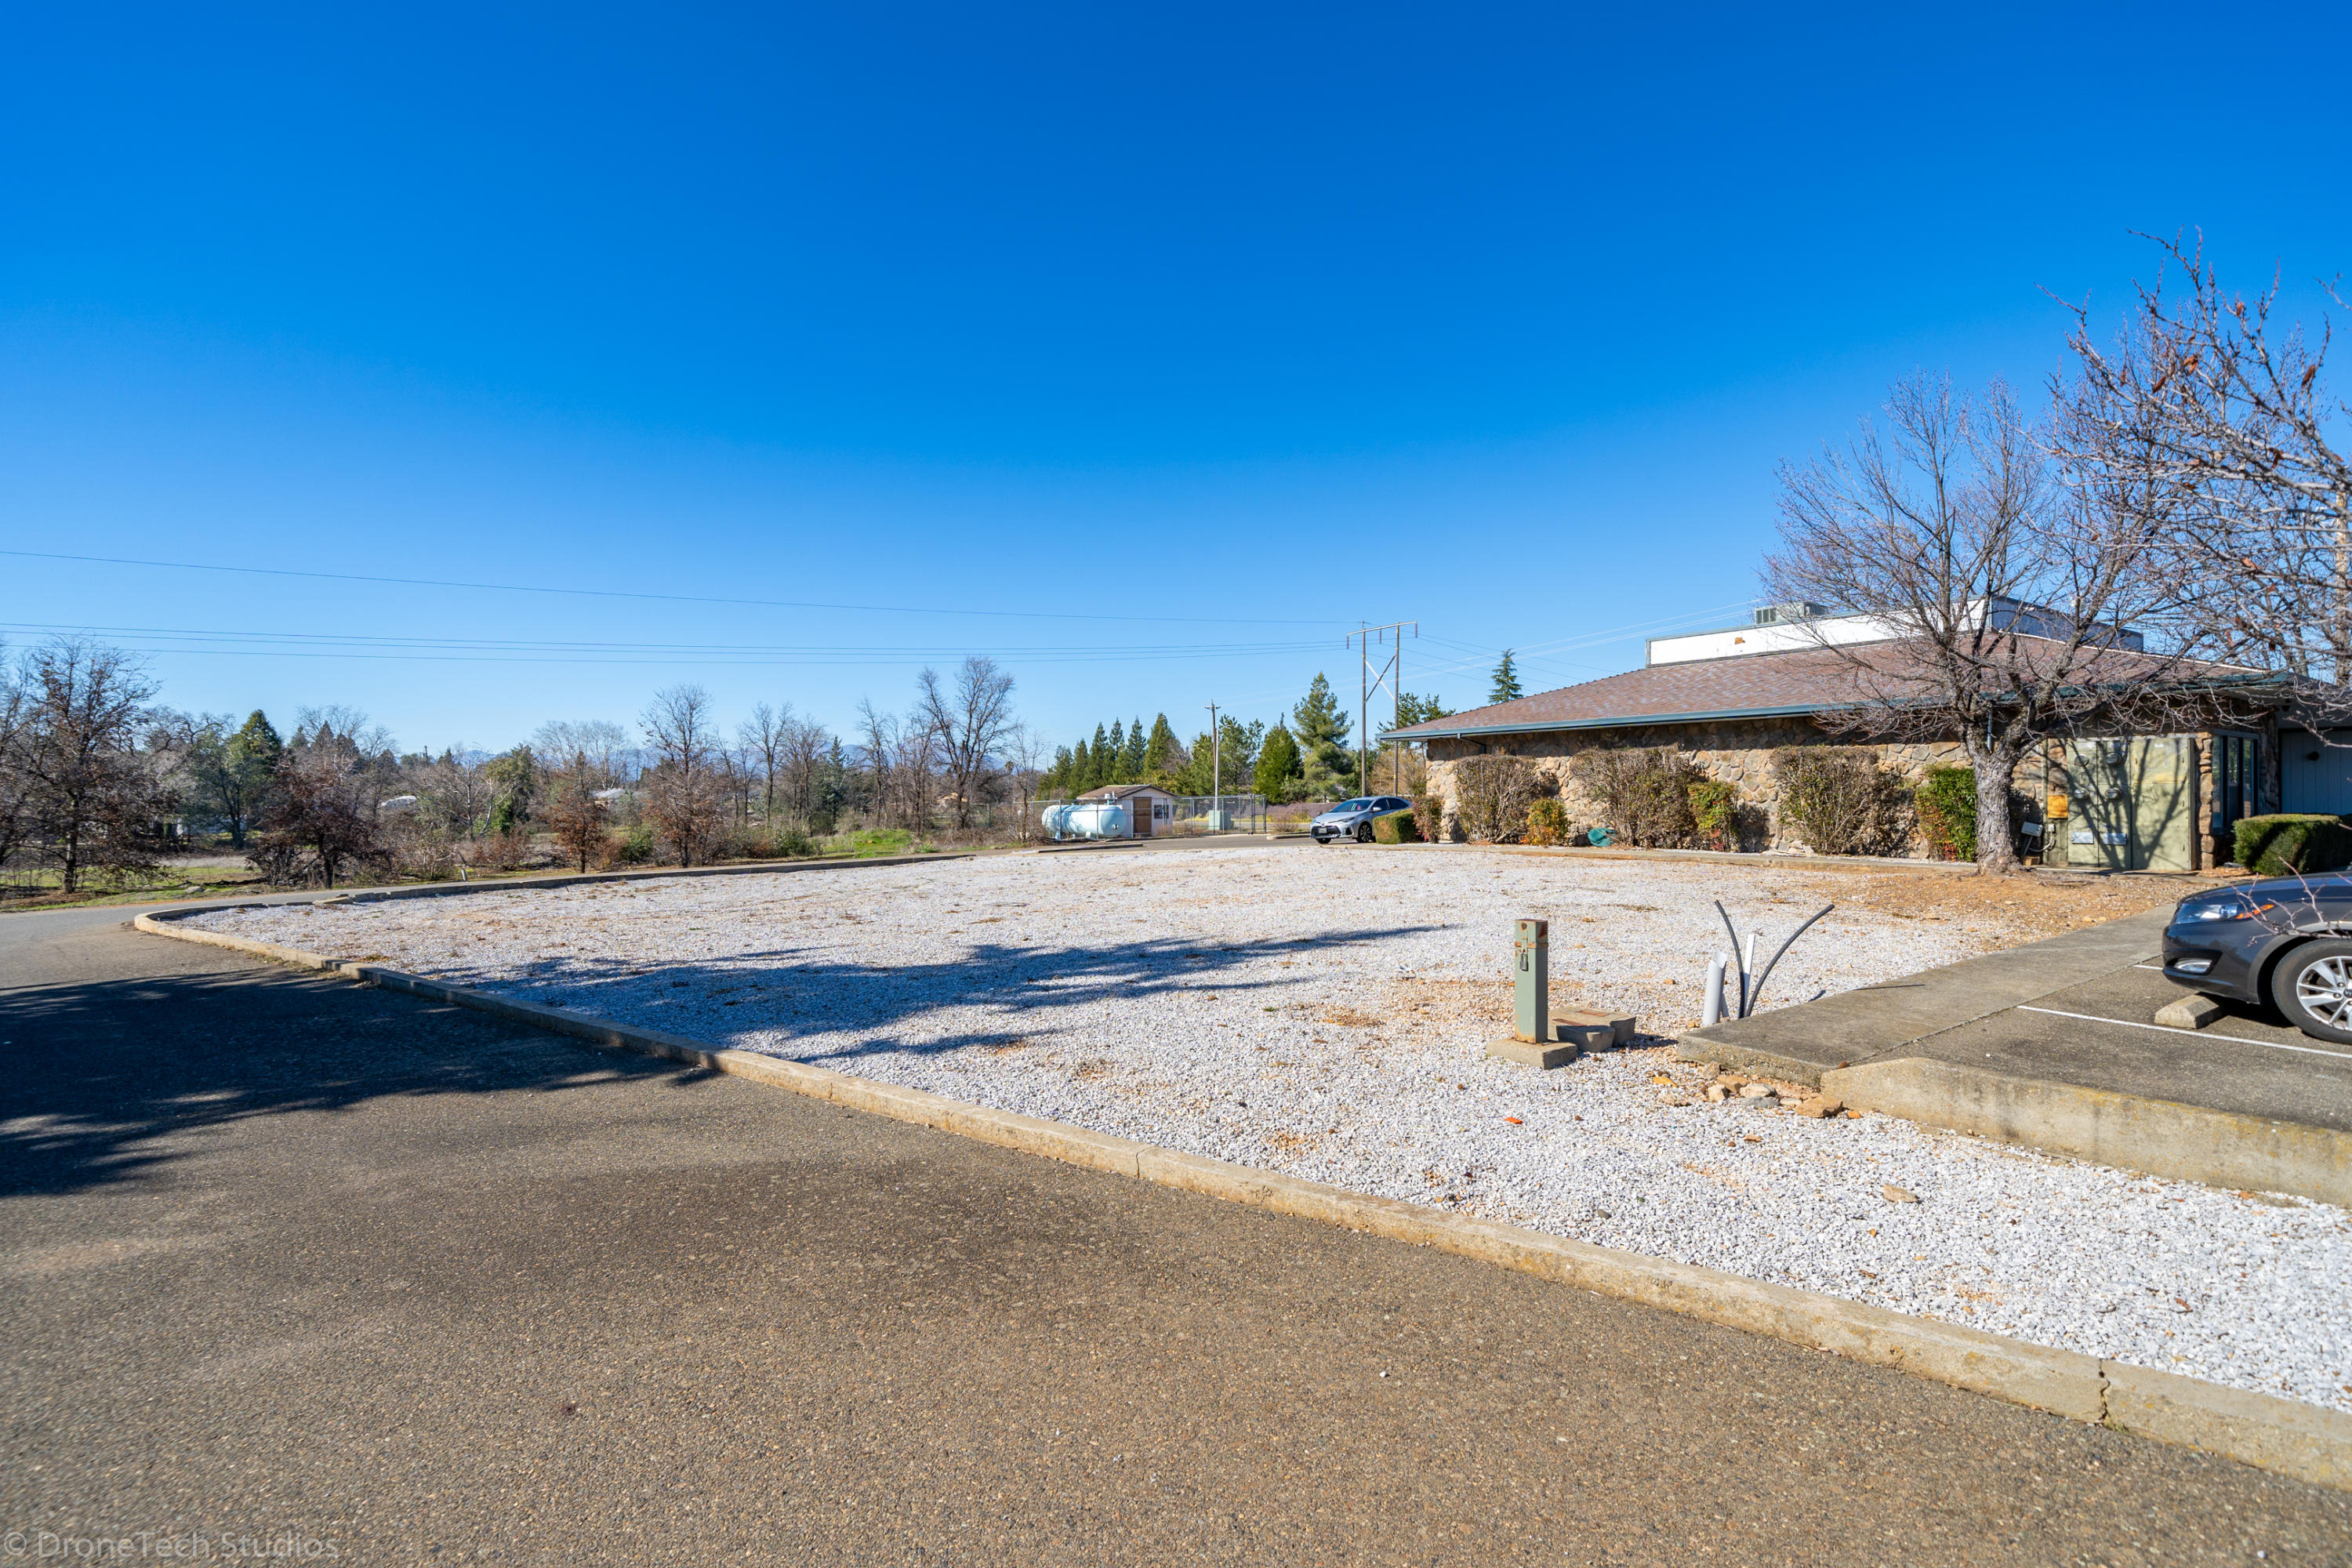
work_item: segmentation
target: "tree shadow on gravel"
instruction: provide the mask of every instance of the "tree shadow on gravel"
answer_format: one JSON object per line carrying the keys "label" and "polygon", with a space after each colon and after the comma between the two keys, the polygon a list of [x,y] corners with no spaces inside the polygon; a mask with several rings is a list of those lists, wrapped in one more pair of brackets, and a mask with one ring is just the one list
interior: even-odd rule
{"label": "tree shadow on gravel", "polygon": [[268,1116],[345,1110],[379,1098],[558,1091],[632,1078],[687,1082],[701,1072],[650,1059],[585,1052],[555,1037],[467,1010],[331,980],[262,970],[0,989],[0,1198],[70,1192],[153,1174],[203,1149],[206,1132]]}
{"label": "tree shadow on gravel", "polygon": [[[1416,925],[1357,930],[1211,947],[1157,937],[1068,948],[983,943],[959,956],[884,968],[800,956],[803,949],[771,948],[691,964],[623,964],[565,956],[541,960],[520,975],[452,967],[432,972],[446,981],[723,1045],[757,1033],[784,1036],[752,1047],[796,1059],[830,1063],[887,1055],[936,1056],[969,1047],[1011,1045],[1051,1026],[1057,1012],[1110,999],[1150,1002],[1214,989],[1221,995],[1249,995],[1261,1005],[1277,1005],[1307,977],[1235,976],[1238,966],[1263,961],[1334,960],[1345,952],[1371,963],[1379,945],[1443,927]],[[908,1025],[941,1009],[978,1005],[1008,1016],[1005,1026],[919,1039],[899,1037]],[[831,1042],[802,1052],[793,1046],[803,1036],[841,1030],[876,1036],[848,1047]]]}

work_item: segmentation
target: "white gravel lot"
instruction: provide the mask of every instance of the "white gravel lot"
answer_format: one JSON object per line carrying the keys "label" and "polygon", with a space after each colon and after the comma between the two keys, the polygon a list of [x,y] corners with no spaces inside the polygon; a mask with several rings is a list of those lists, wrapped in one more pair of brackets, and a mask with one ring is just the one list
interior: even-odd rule
{"label": "white gravel lot", "polygon": [[[1819,904],[1820,874],[1452,853],[1284,847],[1040,856],[214,913],[201,925],[419,973],[1384,1195],[1406,1198],[2352,1412],[2352,1215],[2329,1205],[2137,1177],[1885,1119],[1810,1121],[1747,1104],[1681,1104],[1702,1077],[1661,1047],[1609,1053],[1545,1074],[1485,1058],[1483,1041],[1507,1029],[1511,920],[1550,919],[1558,994],[1637,1013],[1660,1036],[1695,1022],[1703,957],[1724,945],[1713,898],[1776,941]],[[1928,925],[1843,908],[1803,938],[1774,976],[1768,1005],[1895,977],[2019,940],[1993,923]],[[1889,1202],[1889,1183],[1922,1201]]]}

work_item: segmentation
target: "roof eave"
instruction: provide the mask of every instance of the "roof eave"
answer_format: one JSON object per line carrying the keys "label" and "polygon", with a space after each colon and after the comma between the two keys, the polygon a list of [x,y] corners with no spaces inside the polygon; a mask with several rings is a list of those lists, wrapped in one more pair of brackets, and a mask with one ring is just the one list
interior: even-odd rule
{"label": "roof eave", "polygon": [[1654,724],[1717,721],[1753,718],[1799,716],[1834,710],[1834,705],[1810,703],[1787,706],[1704,710],[1570,720],[1533,721],[1431,730],[1418,727],[1381,732],[1377,739],[1414,741],[1444,738],[1467,738],[1488,734],[1528,733],[1591,729],[1622,728]]}
{"label": "roof eave", "polygon": [[[1840,703],[1809,703],[1568,720],[1533,721],[1431,729],[1421,726],[1381,732],[1379,740],[1419,741],[1444,738],[1470,738],[1492,734],[1532,733],[1827,714],[1884,705],[1869,701]],[[2179,683],[2178,690],[2236,690],[2284,684],[2277,672],[2257,672],[2205,678]],[[2105,686],[2072,687],[2061,692],[2067,697],[2096,696],[2102,689],[2122,690],[2138,682],[2121,681]]]}

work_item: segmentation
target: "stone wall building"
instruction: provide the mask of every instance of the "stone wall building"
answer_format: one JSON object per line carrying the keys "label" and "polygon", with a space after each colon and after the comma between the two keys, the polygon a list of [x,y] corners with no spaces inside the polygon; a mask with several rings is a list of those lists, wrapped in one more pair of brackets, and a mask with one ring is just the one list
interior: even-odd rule
{"label": "stone wall building", "polygon": [[[1959,737],[1874,743],[1824,721],[1860,707],[1852,661],[1826,646],[1821,629],[1761,618],[1755,626],[1651,641],[1646,665],[1632,671],[1400,729],[1386,738],[1426,746],[1431,792],[1445,805],[1448,836],[1462,837],[1455,772],[1465,759],[1492,753],[1527,758],[1535,768],[1538,794],[1558,795],[1572,826],[1608,826],[1605,809],[1580,784],[1573,763],[1596,750],[1671,748],[1736,791],[1744,824],[1739,848],[1791,852],[1811,847],[1784,815],[1773,754],[1785,747],[1862,748],[1912,787],[1936,764],[1969,765]],[[2244,693],[2205,702],[2212,721],[2179,732],[2147,736],[2086,727],[2022,762],[2015,779],[2028,831],[2019,848],[2052,863],[2126,869],[2203,870],[2228,861],[2234,821],[2279,807],[2277,700],[2258,676],[2224,666],[2200,666],[2194,671]],[[1827,641],[1876,641],[1866,635],[1839,635],[1863,617],[1836,617]],[[1917,858],[1931,852],[1916,832],[1907,851]]]}

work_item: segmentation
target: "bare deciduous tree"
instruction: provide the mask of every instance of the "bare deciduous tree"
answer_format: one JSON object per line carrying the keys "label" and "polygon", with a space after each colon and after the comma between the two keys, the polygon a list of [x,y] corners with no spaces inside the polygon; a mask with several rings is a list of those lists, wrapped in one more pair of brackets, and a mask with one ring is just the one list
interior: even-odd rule
{"label": "bare deciduous tree", "polygon": [[968,828],[971,826],[971,807],[979,784],[987,774],[998,752],[1018,728],[1010,704],[1014,678],[986,656],[966,657],[957,672],[952,691],[946,690],[935,671],[926,667],[919,675],[916,721],[932,735],[953,788],[958,827]]}
{"label": "bare deciduous tree", "polygon": [[590,757],[584,745],[579,745],[571,755],[548,767],[549,780],[547,819],[559,842],[583,874],[589,868],[591,858],[604,849],[610,818],[609,807],[594,794],[600,786],[599,764]]}
{"label": "bare deciduous tree", "polygon": [[329,742],[289,749],[279,762],[251,860],[273,882],[282,884],[315,881],[331,889],[348,867],[377,867],[386,858],[375,812],[376,780],[356,746],[331,730]]}
{"label": "bare deciduous tree", "polygon": [[25,669],[24,715],[15,754],[28,832],[59,868],[63,890],[77,891],[83,870],[94,866],[119,870],[145,869],[154,865],[156,819],[171,808],[171,794],[136,744],[149,717],[145,705],[157,689],[132,656],[79,638],[60,638],[33,652]]}
{"label": "bare deciduous tree", "polygon": [[643,714],[642,726],[655,763],[644,784],[646,814],[656,832],[678,852],[681,865],[693,866],[696,855],[720,828],[723,803],[715,772],[719,742],[712,700],[705,688],[685,683],[659,692]]}
{"label": "bare deciduous tree", "polygon": [[29,736],[29,719],[32,707],[31,687],[26,668],[5,656],[5,647],[0,645],[0,868],[5,868],[13,854],[24,845],[31,822],[22,747]]}
{"label": "bare deciduous tree", "polygon": [[[2143,521],[2186,598],[2194,597],[2218,645],[2235,659],[2261,663],[2294,678],[2305,700],[2352,716],[2352,457],[2336,443],[2352,407],[2330,396],[2322,379],[2331,332],[2324,320],[2315,339],[2275,320],[2280,283],[2250,299],[2226,291],[2202,251],[2176,240],[2157,242],[2165,258],[2155,283],[2139,288],[2132,317],[2113,342],[2097,338],[2086,306],[2074,305],[2074,377],[2055,388],[2062,448],[2070,458],[2126,474],[2154,506]],[[2186,287],[2168,292],[2164,268],[2177,268]]]}
{"label": "bare deciduous tree", "polygon": [[891,814],[893,762],[900,736],[898,719],[878,710],[869,699],[860,700],[858,731],[862,762],[872,781],[871,787],[877,821],[886,821]]}
{"label": "bare deciduous tree", "polygon": [[[1816,642],[1851,677],[1855,700],[1823,718],[1831,729],[1891,739],[1959,739],[1976,773],[1979,865],[1992,871],[2017,867],[2010,805],[2017,763],[2044,738],[2097,714],[2119,723],[2171,724],[2210,701],[2211,667],[2193,664],[2194,630],[2182,623],[2174,583],[2150,554],[2132,476],[2076,465],[2053,475],[2038,439],[1998,384],[1980,400],[1956,398],[1947,380],[1921,375],[1895,387],[1885,406],[1887,429],[1868,424],[1846,451],[1782,473],[1780,545],[1761,574],[1768,595],[1781,601],[1821,604],[1874,618],[1882,639],[1843,644],[1819,630]],[[2150,648],[2134,649],[2127,625],[2151,636]]]}
{"label": "bare deciduous tree", "polygon": [[822,725],[805,719],[793,719],[785,732],[782,752],[782,763],[793,811],[803,827],[813,827],[821,805],[822,781],[835,741]]}
{"label": "bare deciduous tree", "polygon": [[759,768],[763,786],[763,823],[774,817],[777,778],[786,763],[798,723],[788,702],[779,710],[763,701],[754,707],[751,718],[739,726],[739,742]]}
{"label": "bare deciduous tree", "polygon": [[558,721],[542,724],[532,739],[531,747],[548,769],[583,768],[593,790],[618,787],[627,783],[631,750],[626,733],[620,725],[605,721]]}

